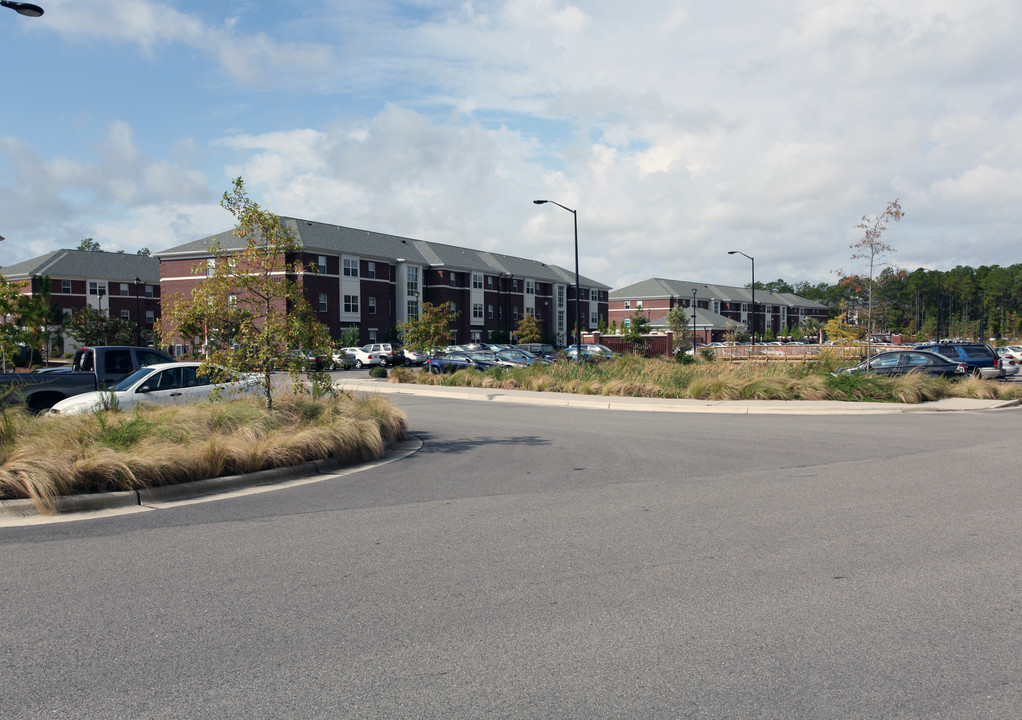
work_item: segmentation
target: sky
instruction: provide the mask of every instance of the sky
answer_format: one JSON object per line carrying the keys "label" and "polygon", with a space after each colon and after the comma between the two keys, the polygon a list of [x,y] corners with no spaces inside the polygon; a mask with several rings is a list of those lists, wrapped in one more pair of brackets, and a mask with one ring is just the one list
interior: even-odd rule
{"label": "sky", "polygon": [[863,216],[876,217],[896,198],[906,215],[883,234],[896,267],[937,269],[1019,263],[1022,216],[1022,3],[999,0],[808,0],[666,0],[566,2],[558,0],[359,0],[331,1],[37,0],[46,14],[34,19],[0,8],[0,236],[0,267],[94,238],[105,251],[161,250],[233,228],[233,218],[218,203],[236,176],[243,178],[251,198],[273,213],[574,266],[573,217],[544,198],[577,211],[580,273],[615,288],[652,277],[740,285],[750,282],[751,263],[732,249],[755,258],[756,279],[836,283],[840,273],[866,273],[864,261],[851,259]]}

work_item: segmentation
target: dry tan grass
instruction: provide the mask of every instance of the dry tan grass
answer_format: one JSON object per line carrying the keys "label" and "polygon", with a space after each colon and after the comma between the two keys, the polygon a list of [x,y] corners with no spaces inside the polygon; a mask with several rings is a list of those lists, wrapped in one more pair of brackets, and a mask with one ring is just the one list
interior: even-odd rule
{"label": "dry tan grass", "polygon": [[336,397],[282,396],[268,415],[258,399],[244,399],[161,408],[143,407],[132,413],[108,412],[56,418],[34,418],[13,410],[6,410],[8,434],[0,442],[0,498],[30,498],[42,512],[52,511],[55,496],[149,487],[298,464],[311,460],[333,458],[347,465],[377,458],[384,454],[387,444],[406,437],[406,418],[403,412],[379,396],[357,397],[342,393]]}

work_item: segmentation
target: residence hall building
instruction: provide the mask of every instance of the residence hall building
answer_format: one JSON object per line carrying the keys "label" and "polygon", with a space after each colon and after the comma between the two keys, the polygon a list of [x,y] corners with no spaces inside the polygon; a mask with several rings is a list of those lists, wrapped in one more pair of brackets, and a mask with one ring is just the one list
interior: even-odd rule
{"label": "residence hall building", "polygon": [[[55,303],[67,317],[79,309],[89,306],[112,317],[119,317],[143,333],[151,330],[160,316],[160,264],[158,258],[133,254],[100,251],[58,250],[3,268],[2,273],[10,282],[25,283],[22,292],[36,296],[40,293],[44,277],[48,277],[51,307]],[[73,344],[73,338],[66,338],[66,349]]]}
{"label": "residence hall building", "polygon": [[683,306],[691,323],[693,303],[695,309],[697,342],[721,341],[730,324],[747,331],[752,327],[759,339],[769,330],[778,335],[784,328],[795,328],[805,317],[814,318],[826,324],[828,311],[825,305],[788,293],[776,293],[757,289],[755,293],[755,308],[752,304],[752,290],[747,288],[656,278],[651,278],[611,292],[608,313],[610,323],[617,322],[618,327],[627,326],[630,317],[637,312],[644,313],[654,329],[666,328],[666,315],[674,307]]}
{"label": "residence hall building", "polygon": [[[535,315],[546,338],[559,345],[567,344],[575,325],[575,274],[564,269],[534,260],[282,216],[304,250],[288,260],[303,263],[307,270],[293,279],[301,284],[306,299],[335,339],[349,326],[359,326],[360,344],[395,339],[398,325],[418,317],[423,302],[448,303],[459,314],[451,326],[452,344],[487,339],[491,331],[514,331],[523,315]],[[242,250],[244,243],[231,230],[157,253],[164,296],[169,298],[179,293],[186,297],[201,280],[212,256],[208,248],[217,241],[225,253]],[[582,330],[595,329],[607,318],[608,286],[584,277],[580,278]]]}

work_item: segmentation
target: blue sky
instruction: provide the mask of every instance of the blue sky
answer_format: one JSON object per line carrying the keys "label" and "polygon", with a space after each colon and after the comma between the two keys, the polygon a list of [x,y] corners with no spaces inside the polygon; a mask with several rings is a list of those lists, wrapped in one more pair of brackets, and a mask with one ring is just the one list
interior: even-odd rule
{"label": "blue sky", "polygon": [[1022,189],[1022,4],[929,0],[871,3],[860,0],[565,2],[550,0],[440,0],[317,2],[102,0],[40,0],[46,14],[37,20],[0,10],[0,56],[5,66],[0,124],[0,266],[93,238],[106,250],[160,250],[232,227],[218,200],[235,176],[244,176],[252,198],[279,214],[514,254],[573,267],[571,216],[551,205],[535,206],[530,200],[546,197],[578,210],[582,273],[616,287],[653,276],[744,285],[748,261],[725,253],[732,248],[756,257],[757,278],[835,282],[834,271],[863,272],[850,256],[860,216],[878,214],[897,197],[907,215],[885,235],[898,266],[936,268],[1021,262]]}

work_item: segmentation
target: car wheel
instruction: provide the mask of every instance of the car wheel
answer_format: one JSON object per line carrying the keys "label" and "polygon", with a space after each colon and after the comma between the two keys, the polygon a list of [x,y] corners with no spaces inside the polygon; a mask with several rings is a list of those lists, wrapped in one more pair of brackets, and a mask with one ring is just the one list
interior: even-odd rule
{"label": "car wheel", "polygon": [[409,367],[413,364],[412,363],[409,358],[404,358],[403,363],[402,363],[404,367]]}
{"label": "car wheel", "polygon": [[434,374],[440,374],[440,370],[439,366],[435,365],[431,365],[433,366],[430,366],[430,372]]}
{"label": "car wheel", "polygon": [[363,367],[363,363],[360,359],[356,359],[355,364],[355,368],[358,369],[362,369]]}
{"label": "car wheel", "polygon": [[982,379],[982,374],[980,369],[978,368],[974,368],[971,373],[972,377],[976,379]]}

